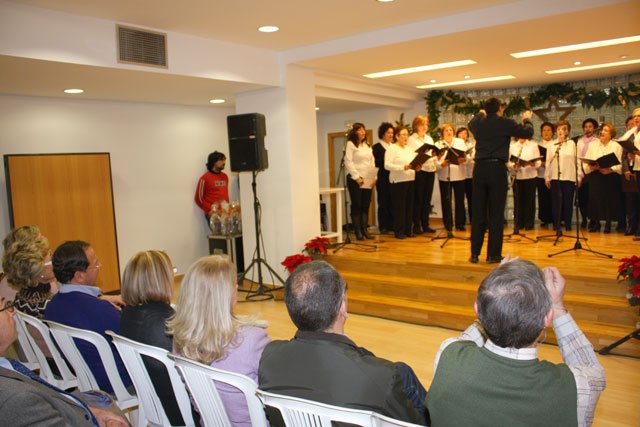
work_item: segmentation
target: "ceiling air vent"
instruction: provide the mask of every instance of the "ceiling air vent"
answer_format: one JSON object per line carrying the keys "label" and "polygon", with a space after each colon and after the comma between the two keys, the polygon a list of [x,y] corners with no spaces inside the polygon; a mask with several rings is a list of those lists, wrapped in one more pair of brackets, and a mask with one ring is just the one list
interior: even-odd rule
{"label": "ceiling air vent", "polygon": [[167,68],[166,34],[117,25],[119,62],[141,65],[147,65]]}

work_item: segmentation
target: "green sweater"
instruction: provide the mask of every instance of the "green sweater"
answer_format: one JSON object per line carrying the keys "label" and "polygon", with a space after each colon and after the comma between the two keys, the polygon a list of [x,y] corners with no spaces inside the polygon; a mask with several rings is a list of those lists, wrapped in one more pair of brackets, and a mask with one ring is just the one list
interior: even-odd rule
{"label": "green sweater", "polygon": [[532,360],[516,360],[503,357],[479,347],[472,341],[458,341],[448,346],[442,353],[427,398],[427,406],[430,414],[432,427],[450,426],[454,427],[469,426],[506,426],[510,427],[525,426],[560,426],[564,427],[577,426],[577,396],[575,378],[566,364],[556,365],[546,361]]}

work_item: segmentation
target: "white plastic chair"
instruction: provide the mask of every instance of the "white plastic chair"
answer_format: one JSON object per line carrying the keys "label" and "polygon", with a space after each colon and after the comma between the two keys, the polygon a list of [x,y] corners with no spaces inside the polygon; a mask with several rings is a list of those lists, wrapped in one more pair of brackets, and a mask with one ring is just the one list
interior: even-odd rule
{"label": "white plastic chair", "polygon": [[218,427],[232,427],[226,411],[213,381],[227,384],[238,389],[243,393],[247,403],[252,427],[268,427],[266,416],[261,402],[256,396],[257,384],[250,378],[240,374],[222,370],[179,356],[170,353],[169,357],[174,359],[176,367],[182,375],[201,416],[201,420],[205,426]]}
{"label": "white plastic chair", "polygon": [[112,337],[114,343],[135,386],[141,407],[147,422],[152,426],[171,426],[170,422],[155,389],[143,360],[142,355],[152,358],[164,364],[169,376],[179,409],[186,426],[194,426],[189,396],[185,386],[176,369],[174,361],[168,358],[168,351],[164,349],[137,342],[119,335],[111,331],[105,332]]}
{"label": "white plastic chair", "polygon": [[[14,316],[18,338],[18,342],[23,355],[26,360],[22,360],[23,364],[32,371],[39,370],[41,367],[37,357],[33,348],[29,337],[30,335],[25,325],[18,316]],[[19,313],[17,309],[15,313]]]}
{"label": "white plastic chair", "polygon": [[78,387],[80,391],[100,390],[99,386],[93,374],[76,345],[74,338],[87,341],[95,347],[98,353],[114,392],[115,402],[120,409],[127,412],[131,422],[137,417],[136,422],[138,426],[144,426],[144,417],[141,409],[135,414],[138,403],[138,397],[128,392],[121,379],[110,345],[103,336],[95,332],[67,326],[51,321],[45,320],[58,345],[75,371],[78,381]]}
{"label": "white plastic chair", "polygon": [[349,423],[364,427],[376,427],[377,420],[373,411],[345,408],[299,398],[272,393],[257,389],[256,393],[258,397],[262,402],[265,407],[271,407],[279,410],[287,427],[332,427],[332,422],[342,422]]}
{"label": "white plastic chair", "polygon": [[420,425],[404,421],[399,420],[377,413],[374,414],[376,419],[378,427],[420,427]]}
{"label": "white plastic chair", "polygon": [[[61,389],[66,390],[70,388],[74,388],[78,386],[78,381],[76,377],[70,370],[66,362],[60,354],[51,337],[48,326],[36,317],[17,311],[15,317],[17,321],[26,332],[26,336],[37,359],[40,366],[40,376],[49,383]],[[45,355],[32,333],[28,330],[28,326],[33,327],[41,336],[44,343],[48,349],[51,356],[57,367],[60,377],[56,377],[52,371]]]}

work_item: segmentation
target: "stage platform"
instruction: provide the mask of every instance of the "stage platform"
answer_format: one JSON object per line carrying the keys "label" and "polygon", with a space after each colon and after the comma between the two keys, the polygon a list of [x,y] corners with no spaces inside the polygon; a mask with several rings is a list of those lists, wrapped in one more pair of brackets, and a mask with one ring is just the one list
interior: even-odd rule
{"label": "stage platform", "polygon": [[[453,239],[441,247],[445,240],[432,240],[434,234],[426,234],[403,240],[395,239],[392,234],[380,235],[372,233],[376,239],[351,244],[336,252],[332,251],[324,258],[337,268],[348,283],[348,308],[350,312],[417,324],[438,326],[463,331],[475,318],[473,304],[479,283],[496,264],[486,264],[486,241],[478,264],[469,263],[470,241]],[[620,234],[589,233],[585,230],[584,235],[588,240],[580,240],[580,245],[613,256],[609,258],[581,250],[574,251],[576,237],[562,237],[554,247],[554,237],[535,242],[517,236],[504,242],[503,255],[509,254],[536,262],[540,267],[557,266],[567,281],[565,304],[597,351],[634,331],[638,320],[638,307],[630,307],[625,297],[626,287],[615,280],[620,258],[640,253],[640,243]],[[640,340],[631,340],[611,351],[616,354],[640,357]],[[536,226],[535,230],[525,232],[531,239],[554,234],[553,230]],[[455,236],[468,239],[470,232],[468,226],[466,232],[454,232]],[[555,337],[550,329],[547,342],[555,342]],[[511,227],[505,227],[505,236],[512,232]],[[549,255],[568,249],[565,253],[549,257]],[[372,247],[359,246],[364,243]]]}

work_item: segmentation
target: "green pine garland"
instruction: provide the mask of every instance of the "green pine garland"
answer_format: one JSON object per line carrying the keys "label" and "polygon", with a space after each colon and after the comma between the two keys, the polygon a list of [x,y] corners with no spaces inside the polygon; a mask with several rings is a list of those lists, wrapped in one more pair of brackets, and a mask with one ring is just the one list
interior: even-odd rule
{"label": "green pine garland", "polygon": [[[629,83],[627,87],[613,87],[606,89],[595,89],[589,90],[583,87],[575,88],[570,83],[560,83],[544,86],[523,98],[519,95],[509,99],[505,111],[506,117],[512,117],[518,115],[527,110],[546,105],[551,99],[561,99],[572,105],[581,104],[583,108],[597,110],[605,106],[621,106],[625,108],[631,104],[640,104],[640,87],[633,83]],[[438,131],[440,111],[453,107],[455,113],[467,115],[477,114],[482,108],[482,101],[474,102],[471,98],[462,96],[450,90],[446,92],[435,90],[429,92],[425,98],[431,133],[433,137]]]}

